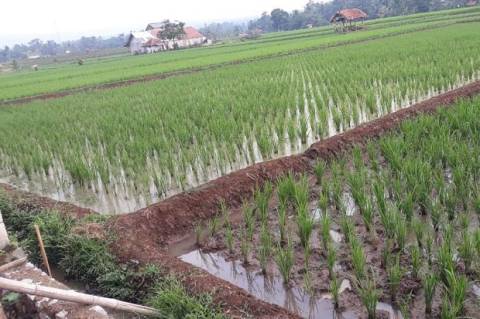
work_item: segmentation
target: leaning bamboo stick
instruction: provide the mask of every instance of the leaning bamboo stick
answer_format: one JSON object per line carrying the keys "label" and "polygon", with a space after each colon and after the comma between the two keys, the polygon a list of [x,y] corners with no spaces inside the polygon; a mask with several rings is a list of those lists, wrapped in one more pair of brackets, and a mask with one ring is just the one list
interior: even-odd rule
{"label": "leaning bamboo stick", "polygon": [[19,266],[23,264],[27,261],[27,258],[25,257],[18,259],[8,263],[1,266],[0,267],[0,273],[2,273],[12,268]]}
{"label": "leaning bamboo stick", "polygon": [[0,277],[0,288],[11,291],[55,299],[89,305],[97,305],[108,308],[123,311],[146,315],[154,315],[159,316],[159,313],[156,309],[140,305],[125,302],[114,299],[96,296],[73,291],[43,286],[36,284],[30,284]]}
{"label": "leaning bamboo stick", "polygon": [[40,250],[43,260],[43,262],[45,266],[47,269],[49,276],[52,277],[47,255],[45,250],[40,230],[37,224],[34,225],[34,226],[36,234],[39,244]]}

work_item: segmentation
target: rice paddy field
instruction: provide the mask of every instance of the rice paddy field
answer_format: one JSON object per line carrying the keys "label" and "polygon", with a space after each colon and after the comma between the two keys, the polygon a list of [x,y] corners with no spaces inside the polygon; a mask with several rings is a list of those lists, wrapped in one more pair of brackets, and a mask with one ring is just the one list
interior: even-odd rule
{"label": "rice paddy field", "polygon": [[[95,293],[153,306],[174,318],[377,318],[477,318],[480,311],[480,96],[480,7],[368,21],[358,33],[334,34],[330,27],[268,34],[255,40],[160,54],[87,60],[83,67],[63,63],[37,72],[23,72],[0,76],[0,101],[51,93],[50,98],[0,105],[0,204],[8,228],[36,261],[40,260],[34,235],[28,231],[37,223],[41,228],[52,263],[72,279],[84,281]],[[108,83],[151,76],[148,81],[107,88]],[[65,90],[103,85],[99,88],[59,95]]]}
{"label": "rice paddy field", "polygon": [[[424,115],[404,123],[396,131],[341,154],[331,161],[317,161],[311,174],[287,174],[274,183],[267,183],[256,189],[252,201],[245,201],[240,213],[240,222],[231,223],[232,214],[223,205],[216,218],[197,228],[197,240],[204,249],[185,254],[181,258],[242,287],[261,299],[281,305],[306,318],[377,318],[385,315],[389,318],[477,318],[479,309],[480,231],[478,224],[480,209],[480,139],[480,97],[432,115]],[[285,285],[295,288],[287,291]]]}
{"label": "rice paddy field", "polygon": [[0,101],[10,100],[22,97],[55,92],[82,87],[90,87],[117,81],[126,81],[137,78],[181,71],[195,70],[225,64],[268,58],[275,56],[345,44],[379,38],[426,29],[436,28],[457,23],[464,23],[479,20],[480,12],[479,7],[473,7],[414,15],[405,17],[397,17],[367,21],[362,32],[346,34],[341,36],[334,33],[330,26],[306,30],[267,34],[255,41],[237,42],[213,46],[159,54],[129,57],[117,57],[85,60],[84,65],[80,66],[75,62],[58,64],[43,68],[36,72],[30,71],[20,72],[0,76]]}
{"label": "rice paddy field", "polygon": [[312,143],[393,111],[478,79],[480,67],[478,22],[457,24],[350,45],[288,55],[145,83],[118,88],[71,95],[67,97],[0,108],[0,164],[3,180],[33,191],[43,193],[58,199],[76,202],[101,211],[118,213],[132,211],[230,172],[261,161],[300,152]]}

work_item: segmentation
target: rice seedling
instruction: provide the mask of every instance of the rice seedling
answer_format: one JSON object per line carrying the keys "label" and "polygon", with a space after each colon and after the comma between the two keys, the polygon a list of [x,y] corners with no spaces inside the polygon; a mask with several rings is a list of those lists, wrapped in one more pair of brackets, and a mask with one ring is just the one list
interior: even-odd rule
{"label": "rice seedling", "polygon": [[254,198],[255,204],[259,214],[258,215],[258,219],[263,222],[263,223],[267,221],[268,217],[268,205],[270,197],[269,196],[271,195],[257,188],[254,193]]}
{"label": "rice seedling", "polygon": [[275,259],[276,263],[284,281],[284,284],[288,285],[291,276],[291,272],[294,264],[294,257],[293,246],[292,242],[288,238],[287,243],[284,247],[278,245],[275,254]]}
{"label": "rice seedling", "polygon": [[226,246],[228,249],[229,253],[233,253],[233,247],[234,243],[233,234],[232,228],[230,223],[227,223],[225,226],[225,242]]}
{"label": "rice seedling", "polygon": [[220,220],[218,215],[217,215],[210,219],[209,224],[209,233],[210,237],[213,237],[216,233],[220,224]]}
{"label": "rice seedling", "polygon": [[355,169],[358,171],[362,171],[364,167],[364,163],[362,155],[362,151],[359,146],[355,146],[352,152],[353,161]]}
{"label": "rice seedling", "polygon": [[410,246],[410,256],[412,268],[412,275],[414,278],[418,278],[419,276],[422,265],[422,258],[421,253],[419,248],[417,244]]}
{"label": "rice seedling", "polygon": [[319,199],[319,207],[324,214],[327,210],[328,206],[328,195],[323,192],[321,192]]}
{"label": "rice seedling", "polygon": [[249,257],[250,251],[251,245],[250,247],[250,242],[247,237],[249,236],[245,236],[243,237],[242,237],[240,246],[243,259],[243,263],[244,265],[248,265],[249,263]]}
{"label": "rice seedling", "polygon": [[432,271],[428,271],[424,276],[422,281],[424,290],[425,300],[425,306],[426,304],[425,312],[428,314],[432,313],[432,305],[438,280],[437,275]]}
{"label": "rice seedling", "polygon": [[453,270],[447,269],[446,272],[446,282],[444,283],[446,288],[446,293],[448,296],[449,303],[451,309],[455,310],[454,313],[456,317],[462,315],[464,310],[464,305],[468,286],[468,282],[466,276],[458,276]]}
{"label": "rice seedling", "polygon": [[252,242],[253,238],[255,227],[255,220],[254,211],[247,202],[244,202],[242,206],[245,230],[245,234],[248,240]]}
{"label": "rice seedling", "polygon": [[194,227],[195,237],[196,243],[199,247],[201,245],[203,233],[203,227],[201,223],[196,223]]}
{"label": "rice seedling", "polygon": [[348,216],[344,215],[341,217],[341,221],[340,225],[343,233],[344,234],[346,243],[350,243],[352,239],[354,239],[355,226],[354,225],[352,220]]}
{"label": "rice seedling", "polygon": [[374,182],[373,187],[373,189],[376,201],[379,211],[380,215],[386,216],[387,212],[387,207],[385,197],[385,193],[384,186],[383,182],[378,179],[378,180]]}
{"label": "rice seedling", "polygon": [[375,236],[374,214],[374,212],[373,207],[370,200],[370,199],[367,198],[364,203],[364,205],[360,208],[361,216],[367,230],[371,235]]}
{"label": "rice seedling", "polygon": [[402,213],[403,213],[405,217],[407,222],[410,223],[412,220],[414,209],[414,196],[413,192],[407,192],[403,197],[400,204],[400,209]]}
{"label": "rice seedling", "polygon": [[371,141],[367,143],[367,151],[371,168],[374,172],[378,172],[380,167],[378,159],[378,154],[375,143]]}
{"label": "rice seedling", "polygon": [[480,229],[478,229],[474,231],[473,236],[474,245],[477,257],[480,258]]}
{"label": "rice seedling", "polygon": [[299,180],[298,182],[294,184],[294,197],[295,205],[297,209],[307,209],[308,205],[309,195],[309,190],[308,181],[306,175],[303,175]]}
{"label": "rice seedling", "polygon": [[322,214],[321,223],[321,233],[320,231],[321,236],[321,240],[323,244],[324,249],[326,252],[328,247],[331,242],[330,233],[331,222],[330,217],[327,213]]}
{"label": "rice seedling", "polygon": [[286,239],[287,223],[287,212],[285,204],[281,202],[277,210],[278,214],[279,229],[280,237],[280,242],[284,243]]}
{"label": "rice seedling", "polygon": [[391,299],[392,297],[392,301],[396,301],[398,291],[404,272],[403,268],[400,265],[400,260],[399,255],[396,255],[393,262],[387,267],[388,284],[389,284]]}
{"label": "rice seedling", "polygon": [[297,209],[297,214],[296,218],[298,235],[302,246],[305,250],[309,246],[311,235],[312,234],[315,222],[313,218],[308,211],[307,207],[303,206],[298,208]]}
{"label": "rice seedling", "polygon": [[395,208],[396,207],[390,206],[389,207],[383,214],[380,210],[380,220],[385,230],[385,233],[387,237],[391,239],[395,238],[397,229],[396,221],[399,219],[398,213]]}
{"label": "rice seedling", "polygon": [[317,179],[317,184],[321,185],[322,183],[322,179],[325,172],[326,167],[326,163],[325,162],[320,160],[320,161],[317,162],[314,167],[314,172]]}
{"label": "rice seedling", "polygon": [[459,219],[458,220],[459,225],[462,232],[467,232],[468,230],[471,218],[470,214],[468,212],[464,212],[466,213],[461,214]]}
{"label": "rice seedling", "polygon": [[455,264],[454,257],[451,246],[447,243],[444,242],[439,248],[438,251],[437,255],[437,259],[440,271],[440,278],[444,284],[447,284],[448,273],[450,272],[454,272],[455,268]]}
{"label": "rice seedling", "polygon": [[264,225],[261,230],[260,240],[261,240],[258,254],[259,258],[260,265],[263,273],[266,274],[267,272],[267,268],[268,262],[272,252],[272,242],[268,227]]}
{"label": "rice seedling", "polygon": [[441,223],[441,219],[443,214],[442,210],[440,206],[437,202],[434,202],[431,209],[430,214],[431,220],[435,231],[438,232],[440,223]]}
{"label": "rice seedling", "polygon": [[468,232],[464,231],[462,235],[462,240],[458,248],[458,253],[462,260],[465,266],[465,270],[467,274],[471,272],[471,267],[474,260],[475,254],[475,249],[473,240],[472,236]]}
{"label": "rice seedling", "polygon": [[376,310],[379,297],[379,291],[377,290],[375,280],[369,276],[365,279],[357,283],[357,290],[361,300],[367,311],[368,319],[376,319]]}
{"label": "rice seedling", "polygon": [[423,241],[425,236],[426,230],[426,224],[422,222],[419,218],[414,218],[411,225],[417,241],[418,247],[422,248],[423,246]]}
{"label": "rice seedling", "polygon": [[334,273],[331,277],[330,286],[330,291],[333,298],[334,306],[335,309],[338,309],[339,307],[340,287],[340,283],[336,275]]}
{"label": "rice seedling", "polygon": [[434,241],[433,236],[430,231],[429,233],[428,231],[426,238],[425,236],[425,240],[426,246],[425,244],[426,249],[428,264],[431,266],[433,262],[433,245]]}
{"label": "rice seedling", "polygon": [[295,179],[292,173],[290,173],[286,175],[282,177],[281,177],[277,183],[277,191],[280,203],[286,207],[289,203],[293,202],[293,201],[295,197]]}
{"label": "rice seedling", "polygon": [[394,245],[394,240],[390,238],[387,238],[384,243],[384,246],[382,252],[382,264],[385,268],[388,266],[390,259],[391,261],[392,252]]}
{"label": "rice seedling", "polygon": [[329,244],[326,251],[327,253],[327,265],[329,273],[329,276],[332,280],[334,276],[334,269],[336,261],[336,251],[333,245]]}
{"label": "rice seedling", "polygon": [[362,245],[356,237],[353,237],[350,242],[350,245],[352,257],[352,263],[356,278],[360,281],[364,279],[366,275],[366,260]]}
{"label": "rice seedling", "polygon": [[401,253],[404,250],[406,242],[407,236],[407,225],[406,221],[403,216],[399,215],[401,214],[395,214],[396,217],[394,221],[395,223],[395,236],[398,247]]}

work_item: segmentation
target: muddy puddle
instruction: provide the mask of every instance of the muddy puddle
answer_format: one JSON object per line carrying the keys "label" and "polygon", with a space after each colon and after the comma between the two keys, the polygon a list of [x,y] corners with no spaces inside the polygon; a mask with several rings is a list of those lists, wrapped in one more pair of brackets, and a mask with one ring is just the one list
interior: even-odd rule
{"label": "muddy puddle", "polygon": [[[335,311],[333,302],[330,294],[315,295],[311,295],[303,289],[299,287],[287,287],[283,284],[283,280],[280,275],[265,276],[257,269],[251,269],[245,268],[241,262],[237,260],[227,260],[219,253],[204,253],[199,250],[195,250],[178,257],[183,261],[198,267],[217,277],[229,282],[234,285],[245,290],[257,298],[263,301],[280,306],[304,318],[319,318],[352,319],[360,318],[356,311],[348,310],[340,313]],[[393,309],[391,305],[380,302],[377,306],[378,310],[388,315],[388,319],[403,319],[399,311]],[[351,289],[351,285],[348,280],[344,280],[341,285],[340,289],[341,293]]]}

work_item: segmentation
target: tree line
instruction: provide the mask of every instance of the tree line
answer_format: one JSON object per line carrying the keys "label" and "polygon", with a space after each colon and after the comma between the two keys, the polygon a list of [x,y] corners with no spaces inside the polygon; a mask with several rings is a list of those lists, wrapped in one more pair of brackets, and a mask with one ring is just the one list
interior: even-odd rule
{"label": "tree line", "polygon": [[44,41],[38,39],[34,39],[25,44],[15,44],[13,47],[7,46],[0,50],[0,63],[9,61],[10,60],[21,60],[33,55],[44,56],[53,56],[62,55],[68,52],[73,54],[78,53],[87,53],[96,50],[122,47],[125,43],[127,38],[125,34],[120,34],[109,38],[90,36],[92,37],[82,37],[77,40],[58,43],[52,40]]}
{"label": "tree line", "polygon": [[325,3],[318,3],[311,0],[306,5],[303,10],[296,10],[289,12],[278,8],[273,10],[269,13],[265,12],[258,18],[250,21],[248,25],[249,30],[261,29],[264,32],[269,32],[291,30],[305,28],[309,26],[319,26],[328,24],[331,17],[338,11],[345,8],[359,8],[366,12],[370,18],[379,18],[411,14],[465,6],[469,0],[335,0]]}

